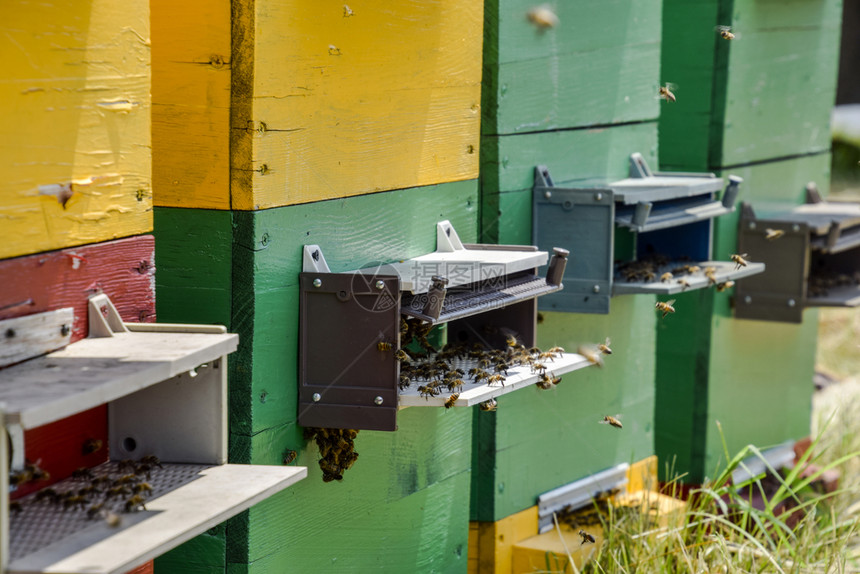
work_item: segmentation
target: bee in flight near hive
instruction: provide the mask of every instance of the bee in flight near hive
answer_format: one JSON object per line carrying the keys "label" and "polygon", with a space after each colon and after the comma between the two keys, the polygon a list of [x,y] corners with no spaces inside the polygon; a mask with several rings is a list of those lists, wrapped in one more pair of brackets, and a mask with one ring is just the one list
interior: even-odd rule
{"label": "bee in flight near hive", "polygon": [[735,269],[737,270],[743,267],[747,266],[748,263],[745,258],[749,255],[745,253],[741,255],[736,254],[732,254],[730,258],[736,265]]}
{"label": "bee in flight near hive", "polygon": [[86,455],[94,453],[102,449],[103,445],[103,441],[98,439],[92,439],[92,438],[85,441],[82,446],[82,454]]}
{"label": "bee in flight near hive", "polygon": [[527,19],[542,31],[546,29],[556,27],[559,23],[559,18],[550,7],[544,5],[532,8],[527,14]]}
{"label": "bee in flight near hive", "polygon": [[605,355],[609,355],[613,353],[610,347],[611,342],[609,337],[606,337],[605,342],[598,345],[598,350]]}
{"label": "bee in flight near hive", "polygon": [[675,84],[668,83],[664,86],[660,86],[658,93],[659,98],[665,100],[669,102],[676,102],[676,97],[672,90],[678,88]]}
{"label": "bee in flight near hive", "polygon": [[576,352],[582,356],[590,363],[599,367],[603,367],[603,360],[601,352],[599,350],[598,346],[590,344],[588,345],[580,345]]}
{"label": "bee in flight near hive", "polygon": [[662,317],[663,319],[670,313],[674,313],[676,309],[672,306],[676,300],[672,299],[665,302],[657,301],[655,307],[659,310],[663,312]]}
{"label": "bee in flight near hive", "polygon": [[621,415],[615,415],[614,417],[609,415],[605,415],[602,420],[598,421],[602,424],[608,424],[619,429],[623,428],[622,424],[620,421]]}
{"label": "bee in flight near hive", "polygon": [[498,405],[497,401],[494,399],[490,399],[480,403],[479,408],[483,411],[494,411],[497,409]]}
{"label": "bee in flight near hive", "polygon": [[455,393],[450,395],[444,404],[445,408],[448,409],[454,406],[459,397],[459,393]]}
{"label": "bee in flight near hive", "polygon": [[731,280],[729,280],[724,282],[718,283],[715,287],[718,292],[722,292],[727,290],[734,286],[735,282]]}
{"label": "bee in flight near hive", "polygon": [[579,534],[582,539],[581,545],[585,544],[586,543],[590,543],[594,544],[596,541],[594,537],[592,535],[581,529],[580,529],[578,534]]}
{"label": "bee in flight near hive", "polygon": [[785,234],[784,230],[775,229],[767,228],[765,231],[765,237],[768,241],[772,241],[777,239],[781,237]]}
{"label": "bee in flight near hive", "polygon": [[726,40],[732,40],[736,38],[735,34],[731,32],[731,26],[720,25],[715,28],[719,33],[722,38]]}
{"label": "bee in flight near hive", "polygon": [[390,351],[393,347],[392,343],[385,341],[380,341],[377,343],[377,347],[379,351]]}

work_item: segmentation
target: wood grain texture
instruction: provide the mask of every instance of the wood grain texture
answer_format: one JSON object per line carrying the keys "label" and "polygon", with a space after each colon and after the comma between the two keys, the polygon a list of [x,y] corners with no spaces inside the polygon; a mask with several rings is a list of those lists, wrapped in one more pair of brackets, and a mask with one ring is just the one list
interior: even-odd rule
{"label": "wood grain texture", "polygon": [[[308,478],[229,522],[228,571],[279,572],[290,570],[313,572],[324,571],[332,565],[350,571],[367,571],[380,568],[389,571],[465,571],[468,528],[469,484],[471,452],[471,414],[468,409],[405,409],[398,414],[399,429],[393,433],[360,431],[354,445],[360,457],[341,482],[323,483],[317,463],[318,453],[315,444],[304,444],[300,429],[291,424],[282,429],[271,429],[250,437],[252,457],[271,463],[287,447],[300,452],[295,464],[308,466]],[[385,546],[386,552],[369,551],[380,547]]]}
{"label": "wood grain texture", "polygon": [[554,2],[549,4],[560,20],[558,27],[540,30],[528,20],[527,14],[536,4],[529,0],[493,0],[485,6],[484,79],[482,133],[494,135],[643,120],[656,118],[659,110],[656,95],[659,77],[661,13],[659,1],[636,2],[629,0],[570,2]]}
{"label": "wood grain texture", "polygon": [[150,71],[148,2],[138,0],[120,5],[104,0],[91,0],[74,4],[49,2],[37,5],[17,0],[3,3],[0,13],[0,51],[8,56],[0,86],[0,101],[5,102],[0,115],[0,216],[6,241],[0,242],[0,257],[11,257],[143,233],[151,230]]}
{"label": "wood grain texture", "polygon": [[[829,114],[834,101],[840,32],[841,0],[779,1],[738,0],[720,5],[716,2],[694,3],[666,0],[664,14],[662,78],[679,84],[677,105],[664,105],[661,120],[661,158],[663,166],[681,169],[710,169],[788,156],[826,151],[830,147]],[[722,40],[713,29],[717,24],[731,25],[737,37],[731,41]]]}
{"label": "wood grain texture", "polygon": [[[654,297],[637,295],[616,298],[609,315],[591,315],[542,312],[543,320],[538,327],[538,346],[543,348],[555,345],[574,350],[582,343],[602,342],[607,336],[611,337],[614,354],[607,358],[604,369],[587,369],[566,375],[558,387],[549,391],[527,390],[500,398],[496,413],[482,413],[496,418],[493,436],[475,438],[494,445],[493,460],[471,473],[478,488],[489,495],[472,513],[478,520],[492,522],[532,506],[539,494],[620,463],[638,460],[653,454],[655,339],[642,333],[653,333],[657,316],[654,310]],[[624,428],[620,430],[598,423],[604,415],[623,414]]]}
{"label": "wood grain texture", "polygon": [[0,275],[3,279],[0,289],[0,319],[20,316],[67,307],[73,307],[75,318],[72,327],[72,343],[85,337],[88,331],[87,306],[88,296],[102,292],[108,295],[126,322],[153,322],[155,318],[154,285],[154,238],[147,235],[0,261]]}
{"label": "wood grain texture", "polygon": [[298,284],[303,244],[319,244],[333,272],[353,270],[377,263],[404,259],[433,251],[436,246],[436,222],[449,219],[465,243],[477,240],[477,182],[473,180],[255,212],[234,212],[236,229],[233,252],[233,304],[231,330],[240,334],[240,349],[230,359],[240,376],[231,379],[231,433],[251,434],[295,420],[297,406]]}
{"label": "wood grain texture", "polygon": [[222,209],[230,209],[229,195],[231,60],[231,8],[229,0],[198,2],[171,2],[164,0],[154,0],[151,4],[152,36],[152,102],[153,201],[154,205]]}
{"label": "wood grain texture", "polygon": [[377,0],[356,3],[327,5],[259,0],[251,7],[239,7],[234,23],[232,199],[233,209],[250,210],[475,178],[478,167],[482,25],[482,2],[444,0],[400,2],[394,5]]}

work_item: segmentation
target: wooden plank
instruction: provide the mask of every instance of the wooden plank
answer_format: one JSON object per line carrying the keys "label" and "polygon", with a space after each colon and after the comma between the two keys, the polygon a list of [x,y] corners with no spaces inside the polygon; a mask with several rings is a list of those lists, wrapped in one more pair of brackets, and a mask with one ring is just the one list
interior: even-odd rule
{"label": "wooden plank", "polygon": [[120,6],[106,0],[94,0],[73,5],[57,3],[36,6],[23,0],[4,3],[0,13],[0,51],[10,55],[0,87],[0,99],[5,103],[0,117],[0,216],[8,239],[0,245],[0,257],[16,256],[138,234],[151,230],[151,195],[149,29],[148,4],[142,0]]}
{"label": "wooden plank", "polygon": [[69,308],[10,319],[0,321],[0,333],[4,337],[0,346],[0,368],[41,355],[67,345],[71,338],[71,328],[74,317],[73,310]]}
{"label": "wooden plank", "polygon": [[67,307],[74,309],[71,343],[88,335],[87,302],[89,296],[101,292],[109,295],[124,321],[138,322],[155,321],[154,287],[154,238],[147,235],[36,255],[0,261],[0,275],[4,278],[0,288],[0,319],[10,318]]}
{"label": "wooden plank", "polygon": [[35,551],[22,554],[13,544],[9,573],[49,572],[65,574],[79,572],[112,574],[122,572],[141,564],[299,481],[307,475],[304,467],[284,467],[236,465],[205,466],[199,465],[165,465],[164,469],[154,470],[150,481],[153,487],[153,498],[147,500],[145,509],[123,516],[120,524],[113,528],[103,523],[95,523],[82,519],[83,526],[55,539],[49,531],[66,532],[66,524],[76,519],[60,508],[24,503],[25,510],[13,519],[10,529],[16,528],[16,522],[41,520],[46,545]]}
{"label": "wooden plank", "polygon": [[163,0],[154,0],[151,4],[152,38],[152,137],[154,205],[222,209],[230,209],[229,184],[229,168],[231,64],[231,6],[228,0],[174,3]]}
{"label": "wooden plank", "polygon": [[[236,228],[234,257],[233,316],[231,328],[240,335],[241,348],[230,360],[241,376],[231,378],[231,433],[250,434],[294,420],[297,397],[296,383],[298,343],[298,283],[302,262],[302,245],[319,244],[333,272],[341,272],[362,268],[377,262],[390,262],[424,254],[436,248],[436,222],[449,219],[464,243],[476,242],[477,234],[477,182],[473,180],[277,209],[234,213]],[[288,373],[273,381],[271,372]]]}
{"label": "wooden plank", "polygon": [[477,178],[483,2],[440,0],[392,4],[377,0],[347,9],[341,4],[322,7],[301,2],[259,2],[237,20],[234,51],[253,62],[253,68],[234,68],[234,106],[231,123],[235,133],[232,167],[233,209],[254,210],[395,189]]}
{"label": "wooden plank", "polygon": [[[355,449],[361,456],[340,482],[323,483],[317,463],[317,445],[303,441],[301,428],[292,424],[245,438],[251,458],[273,464],[282,464],[280,458],[286,447],[300,452],[294,464],[308,465],[308,479],[238,517],[229,524],[228,561],[232,565],[246,563],[252,571],[325,571],[332,563],[349,571],[365,571],[381,568],[387,571],[422,571],[431,563],[442,571],[464,570],[466,565],[471,451],[471,414],[470,410],[408,409],[398,414],[398,431],[391,433],[361,431],[355,441]],[[388,540],[389,551],[382,553],[367,550],[377,547],[380,539]]]}
{"label": "wooden plank", "polygon": [[538,510],[536,505],[498,520],[494,522],[477,522],[478,528],[478,572],[493,572],[497,574],[510,574],[522,571],[512,568],[512,560],[515,550],[515,545],[519,542],[537,534],[538,530]]}
{"label": "wooden plank", "polygon": [[659,110],[656,93],[659,76],[659,57],[660,1],[637,2],[627,1],[558,3],[552,7],[561,22],[554,28],[539,31],[526,17],[535,4],[528,0],[501,0],[487,3],[485,10],[484,97],[482,127],[483,134],[506,134],[591,125],[616,123],[656,118]]}
{"label": "wooden plank", "polygon": [[[493,451],[484,455],[492,458],[492,472],[473,470],[473,480],[492,500],[476,509],[478,520],[493,521],[532,506],[539,494],[617,464],[653,455],[655,346],[653,338],[640,334],[652,332],[658,317],[654,310],[654,296],[635,295],[616,298],[609,315],[591,315],[542,312],[538,330],[538,347],[559,345],[569,350],[583,343],[603,341],[608,335],[612,340],[613,355],[606,357],[604,369],[587,369],[564,378],[557,388],[547,391],[522,391],[514,396],[500,398],[496,418]],[[559,436],[570,437],[577,446],[577,456],[559,456]],[[598,424],[604,415],[623,414],[624,429]]]}

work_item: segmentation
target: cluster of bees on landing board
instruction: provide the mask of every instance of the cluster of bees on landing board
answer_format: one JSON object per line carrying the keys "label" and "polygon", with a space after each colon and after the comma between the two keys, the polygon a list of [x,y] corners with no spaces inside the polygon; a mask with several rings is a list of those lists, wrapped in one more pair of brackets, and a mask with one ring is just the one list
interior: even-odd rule
{"label": "cluster of bees on landing board", "polygon": [[[159,459],[153,455],[147,455],[136,461],[128,459],[117,462],[116,471],[97,473],[89,468],[80,468],[72,473],[73,483],[64,483],[63,489],[49,487],[39,490],[27,505],[44,504],[61,507],[65,511],[85,511],[90,520],[101,516],[112,527],[118,526],[122,520],[113,510],[129,512],[145,509],[146,498],[152,493],[153,488],[148,482],[155,467],[163,468]],[[18,486],[29,483],[49,480],[50,476],[36,464],[28,463],[23,470],[10,473],[10,484]],[[19,514],[25,510],[24,505],[19,501],[11,501],[9,510]]]}
{"label": "cluster of bees on landing board", "polygon": [[568,505],[560,509],[555,515],[558,522],[565,524],[574,530],[578,529],[578,533],[581,539],[580,545],[589,543],[594,544],[596,541],[592,535],[581,528],[600,525],[603,517],[608,513],[609,504],[611,499],[620,493],[620,489],[615,488],[610,490],[597,493],[592,499],[591,505],[584,508]]}

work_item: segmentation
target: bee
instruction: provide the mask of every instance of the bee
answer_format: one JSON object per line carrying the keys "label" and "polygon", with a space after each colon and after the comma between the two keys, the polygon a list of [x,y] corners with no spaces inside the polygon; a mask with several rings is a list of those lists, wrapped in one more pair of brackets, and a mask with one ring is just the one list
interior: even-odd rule
{"label": "bee", "polygon": [[657,309],[663,312],[662,317],[663,319],[670,313],[674,313],[676,309],[672,306],[676,300],[672,299],[665,302],[657,301],[655,307]]}
{"label": "bee", "polygon": [[497,410],[498,404],[495,399],[490,399],[480,403],[479,408],[483,411],[493,411]]}
{"label": "bee", "polygon": [[776,229],[767,228],[765,231],[765,237],[768,241],[772,241],[777,239],[781,237],[785,234],[785,231]]}
{"label": "bee", "polygon": [[495,371],[496,373],[500,373],[504,372],[507,376],[508,370],[510,367],[507,363],[502,361],[502,362],[497,363],[495,366]]}
{"label": "bee", "polygon": [[100,491],[94,486],[91,485],[89,486],[78,489],[77,494],[81,496],[96,494]]}
{"label": "bee", "polygon": [[9,504],[9,508],[8,506],[10,512],[19,513],[23,512],[23,507],[21,503],[17,501],[10,501]]}
{"label": "bee", "polygon": [[450,395],[444,404],[445,408],[448,409],[454,406],[459,397],[459,393],[455,393]]}
{"label": "bee", "polygon": [[55,503],[59,501],[61,495],[57,491],[52,488],[46,488],[39,491],[35,496],[35,500],[39,501],[43,500],[47,498],[50,499],[50,502]]}
{"label": "bee", "polygon": [[667,273],[663,273],[660,277],[661,282],[665,283],[669,283],[673,278],[673,274],[670,272],[665,272]]}
{"label": "bee", "polygon": [[135,467],[135,461],[128,459],[124,459],[117,463],[117,470],[122,471],[127,468],[132,469]]}
{"label": "bee", "polygon": [[541,363],[535,362],[531,365],[531,369],[533,373],[541,372],[542,373],[546,371],[546,366]]}
{"label": "bee", "polygon": [[108,499],[115,497],[125,496],[131,493],[125,486],[115,486],[106,491],[105,498]]}
{"label": "bee", "polygon": [[692,265],[694,266],[687,266],[687,269],[686,269],[689,274],[693,274],[698,272],[702,269],[698,266]]}
{"label": "bee", "polygon": [[506,338],[506,343],[508,347],[514,348],[518,346],[519,344],[516,338],[512,335],[508,335]]}
{"label": "bee", "polygon": [[590,534],[581,529],[580,529],[578,533],[582,539],[581,545],[585,544],[586,543],[590,543],[594,544],[596,541],[594,537]]}
{"label": "bee", "polygon": [[134,495],[126,501],[124,507],[126,512],[130,512],[137,509],[138,507],[144,510],[146,510],[144,503],[145,499],[140,495]]}
{"label": "bee", "polygon": [[72,478],[80,478],[90,480],[94,478],[94,475],[90,469],[85,467],[81,467],[71,473]]}
{"label": "bee", "polygon": [[604,344],[598,344],[598,350],[605,355],[609,355],[613,353],[610,347],[611,342],[609,337],[606,337]]}
{"label": "bee", "polygon": [[90,438],[85,441],[82,446],[82,454],[86,456],[87,455],[97,452],[102,449],[103,445],[103,441],[102,440]]}
{"label": "bee", "polygon": [[77,495],[71,495],[73,496],[68,496],[63,500],[63,504],[64,510],[74,506],[79,506],[83,509],[90,501],[83,496]]}
{"label": "bee", "polygon": [[735,34],[731,32],[731,27],[729,26],[722,25],[716,27],[721,37],[726,40],[731,40],[735,39]]}
{"label": "bee", "polygon": [[582,345],[578,348],[577,352],[585,358],[590,363],[599,367],[603,367],[603,358],[597,347],[593,345]]}
{"label": "bee", "polygon": [[710,266],[704,269],[703,273],[708,279],[709,285],[713,285],[717,283],[716,276],[716,267]]}
{"label": "bee", "polygon": [[427,398],[438,395],[439,391],[435,387],[422,385],[417,388],[420,396]]}
{"label": "bee", "polygon": [[377,343],[377,347],[379,351],[390,351],[393,347],[392,343],[385,341],[380,341]]}
{"label": "bee", "polygon": [[400,375],[399,377],[399,381],[398,386],[400,390],[404,390],[408,388],[410,386],[411,382],[410,378],[408,376],[404,375]]}
{"label": "bee", "polygon": [[558,16],[554,13],[550,7],[544,5],[532,8],[527,14],[528,20],[538,27],[541,31],[558,26],[559,22]]}
{"label": "bee", "polygon": [[[153,490],[152,486],[149,483],[143,482],[138,484],[137,484],[132,488],[132,492],[136,494],[140,494],[145,492],[150,494]],[[296,451],[291,451],[294,452]]]}
{"label": "bee", "polygon": [[551,348],[546,352],[557,354],[559,356],[557,357],[562,357],[563,354],[565,350],[561,347],[560,346],[556,346]]}
{"label": "bee", "polygon": [[741,255],[736,254],[732,254],[730,258],[732,261],[736,263],[736,270],[741,268],[747,266],[748,263],[745,258],[749,256],[746,253]]}
{"label": "bee", "polygon": [[676,95],[672,92],[670,88],[675,88],[674,84],[668,84],[667,82],[666,86],[661,86],[659,89],[658,94],[660,98],[670,102],[676,102]]}
{"label": "bee", "polygon": [[139,482],[140,478],[135,474],[131,473],[122,476],[117,479],[113,482],[113,486],[126,485],[135,482]]}
{"label": "bee", "polygon": [[156,466],[159,468],[163,468],[160,459],[154,455],[146,455],[140,459],[139,463],[147,464],[152,466]]}
{"label": "bee", "polygon": [[731,280],[729,280],[716,284],[715,288],[718,292],[722,292],[734,286],[735,282]]}
{"label": "bee", "polygon": [[112,479],[106,476],[99,476],[91,479],[90,484],[94,487],[98,488],[102,486],[106,486],[112,482]]}
{"label": "bee", "polygon": [[394,356],[398,361],[405,362],[411,362],[411,358],[403,349],[399,349],[395,352]]}
{"label": "bee", "polygon": [[461,379],[452,379],[447,382],[447,386],[449,391],[454,391],[460,389],[464,385],[464,381]]}
{"label": "bee", "polygon": [[89,519],[94,519],[97,515],[101,514],[104,504],[105,503],[98,503],[92,505],[87,511],[87,515]]}
{"label": "bee", "polygon": [[478,382],[489,377],[491,375],[487,372],[483,370],[479,369],[478,368],[478,372],[474,374],[473,379],[476,382]]}
{"label": "bee", "polygon": [[494,374],[487,377],[488,385],[489,387],[495,383],[499,383],[504,386],[505,377],[500,374]]}
{"label": "bee", "polygon": [[690,283],[684,279],[680,279],[676,282],[681,285],[682,285],[682,291],[684,291],[688,288],[690,287]]}
{"label": "bee", "polygon": [[536,384],[540,389],[547,390],[553,388],[553,381],[551,377],[545,373],[542,373],[539,378],[538,382]]}
{"label": "bee", "polygon": [[623,428],[620,421],[621,415],[611,416],[606,414],[601,421],[598,421],[602,424],[608,424],[619,429]]}

